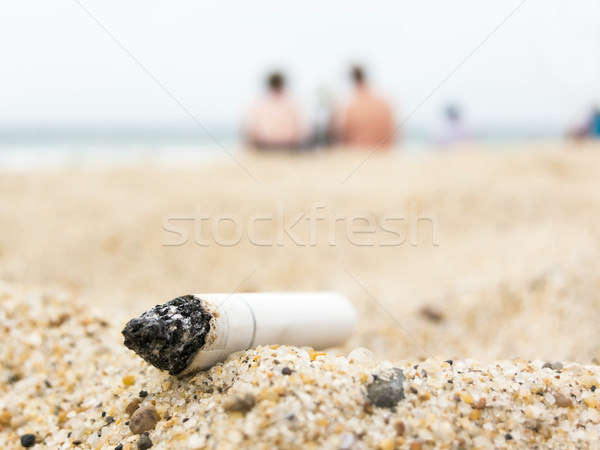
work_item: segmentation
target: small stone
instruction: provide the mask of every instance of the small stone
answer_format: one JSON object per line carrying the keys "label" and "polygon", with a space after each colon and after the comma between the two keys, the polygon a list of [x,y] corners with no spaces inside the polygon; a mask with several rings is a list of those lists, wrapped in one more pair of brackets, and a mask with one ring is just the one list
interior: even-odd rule
{"label": "small stone", "polygon": [[356,442],[356,438],[354,434],[350,433],[343,433],[340,438],[340,440],[338,448],[340,450],[351,450],[354,445]]}
{"label": "small stone", "polygon": [[0,413],[0,425],[6,426],[10,425],[12,418],[12,414],[8,411],[5,410]]}
{"label": "small stone", "polygon": [[124,384],[127,386],[133,385],[135,381],[135,377],[132,375],[127,375],[122,378],[123,385]]}
{"label": "small stone", "polygon": [[592,376],[586,375],[585,375],[579,378],[580,383],[584,388],[589,389],[593,391],[595,391],[596,387],[598,384],[598,382],[596,378]]}
{"label": "small stone", "polygon": [[557,393],[554,393],[555,402],[558,407],[571,407],[572,403],[571,399],[567,396],[559,392],[555,392]]}
{"label": "small stone", "polygon": [[132,433],[136,434],[140,434],[154,429],[160,417],[157,412],[153,407],[149,406],[145,406],[136,410],[131,417],[129,427]]}
{"label": "small stone", "polygon": [[552,363],[548,362],[547,362],[543,364],[542,368],[552,368]]}
{"label": "small stone", "polygon": [[505,440],[512,440],[513,438],[513,436],[509,433],[508,432],[505,436]]}
{"label": "small stone", "polygon": [[403,383],[405,378],[403,372],[398,368],[393,368],[388,374],[381,374],[371,383],[367,387],[367,396],[370,402],[377,407],[388,408],[393,408],[400,400],[404,399],[404,394]]}
{"label": "small stone", "polygon": [[598,407],[599,404],[600,406],[600,398],[597,396],[591,396],[583,399],[583,402],[589,407],[594,408]]}
{"label": "small stone", "polygon": [[398,420],[394,422],[394,428],[398,436],[403,436],[405,433],[405,427],[406,429],[404,422]]}
{"label": "small stone", "polygon": [[222,402],[222,406],[225,411],[236,411],[245,413],[251,410],[255,406],[256,402],[256,397],[252,393],[248,392],[233,392],[228,395]]}
{"label": "small stone", "polygon": [[140,398],[144,398],[148,396],[148,392],[144,390],[141,390],[138,395],[139,395]]}
{"label": "small stone", "polygon": [[123,446],[122,444],[118,444],[114,449],[115,450],[123,450]]}
{"label": "small stone", "polygon": [[420,314],[425,318],[434,323],[438,323],[444,320],[444,316],[442,312],[438,310],[431,306],[425,306],[420,310]]}
{"label": "small stone", "polygon": [[289,375],[287,376],[291,375],[292,371],[289,367],[288,368],[287,366],[283,368],[281,372],[284,375]]}
{"label": "small stone", "polygon": [[560,362],[555,362],[551,364],[551,368],[554,370],[559,371],[563,369],[563,364]]}
{"label": "small stone", "polygon": [[481,417],[481,410],[475,409],[474,409],[470,412],[469,417],[469,419],[473,421],[479,420]]}
{"label": "small stone", "polygon": [[25,434],[20,437],[20,442],[22,446],[26,448],[31,447],[35,444],[35,435],[31,434]]}
{"label": "small stone", "polygon": [[410,450],[421,450],[422,448],[422,444],[418,441],[412,441],[409,447]]}
{"label": "small stone", "polygon": [[127,405],[125,409],[126,413],[131,417],[136,410],[138,409],[141,402],[140,398],[135,398],[130,401]]}
{"label": "small stone", "polygon": [[473,404],[473,408],[478,409],[484,409],[486,405],[486,398],[484,397],[482,397]]}
{"label": "small stone", "polygon": [[139,438],[137,443],[138,447],[139,450],[146,450],[152,447],[153,445],[152,441],[151,440],[147,434],[142,434]]}
{"label": "small stone", "polygon": [[378,448],[382,450],[394,450],[395,445],[393,440],[391,439],[385,439],[379,442]]}
{"label": "small stone", "polygon": [[363,347],[359,347],[350,352],[347,357],[349,361],[349,363],[354,364],[362,364],[360,365],[375,363],[375,357],[371,351]]}

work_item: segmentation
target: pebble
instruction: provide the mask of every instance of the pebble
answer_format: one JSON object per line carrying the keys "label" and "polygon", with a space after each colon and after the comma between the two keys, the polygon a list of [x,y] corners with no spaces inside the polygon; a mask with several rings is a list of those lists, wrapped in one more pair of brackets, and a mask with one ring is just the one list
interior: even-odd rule
{"label": "pebble", "polygon": [[360,347],[355,349],[348,354],[347,358],[351,364],[363,364],[361,365],[370,364],[374,364],[376,360],[372,352],[366,348]]}
{"label": "pebble", "polygon": [[558,407],[571,407],[572,403],[571,399],[567,396],[559,392],[555,392],[557,393],[554,393],[555,402]]}
{"label": "pebble", "polygon": [[126,413],[131,417],[137,409],[138,409],[141,402],[140,398],[135,398],[128,403],[125,409]]}
{"label": "pebble", "polygon": [[340,450],[351,450],[356,442],[356,438],[354,434],[350,433],[343,433],[340,438],[340,440],[338,448]]}
{"label": "pebble", "polygon": [[152,447],[154,445],[153,444],[151,440],[147,434],[143,434],[139,437],[137,445],[139,450],[146,450]]}
{"label": "pebble", "polygon": [[283,368],[281,372],[284,375],[289,375],[287,376],[291,375],[292,371],[289,367],[288,368],[287,366]]}
{"label": "pebble", "polygon": [[138,395],[139,395],[140,398],[144,398],[147,397],[148,393],[147,391],[143,390],[141,390]]}
{"label": "pebble", "polygon": [[412,441],[409,447],[410,450],[421,450],[422,448],[422,444],[418,441]]}
{"label": "pebble", "polygon": [[395,423],[394,421],[394,428],[398,436],[402,436],[405,434],[405,430],[406,428],[404,422],[400,421],[396,421]]}
{"label": "pebble", "polygon": [[558,371],[562,370],[564,366],[563,367],[563,363],[559,362],[555,362],[551,364],[552,369]]}
{"label": "pebble", "polygon": [[232,392],[222,401],[222,406],[225,411],[237,411],[245,413],[251,410],[255,406],[256,402],[256,398],[253,393],[247,392]]}
{"label": "pebble", "polygon": [[7,411],[2,411],[4,412],[0,413],[0,425],[2,425],[6,426],[10,425],[12,419],[12,415]]}
{"label": "pebble", "polygon": [[157,423],[160,418],[157,412],[153,407],[149,406],[145,406],[136,410],[132,416],[130,422],[129,427],[132,433],[137,434],[141,434],[147,431],[153,430]]}
{"label": "pebble", "polygon": [[404,398],[404,394],[403,383],[405,378],[403,372],[398,368],[394,368],[387,373],[379,374],[375,380],[367,386],[367,396],[370,402],[375,406],[383,408],[392,408],[396,406],[398,402]]}
{"label": "pebble", "polygon": [[379,443],[379,448],[382,450],[394,450],[395,445],[393,440],[388,438],[383,440]]}
{"label": "pebble", "polygon": [[31,434],[25,434],[20,437],[20,442],[22,446],[26,448],[31,447],[35,444],[35,435]]}

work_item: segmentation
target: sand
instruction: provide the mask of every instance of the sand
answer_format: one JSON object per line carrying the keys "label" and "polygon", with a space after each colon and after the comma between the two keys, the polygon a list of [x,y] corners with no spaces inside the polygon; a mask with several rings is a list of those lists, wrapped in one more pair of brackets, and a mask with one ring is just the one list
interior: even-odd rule
{"label": "sand", "polygon": [[[318,447],[468,446],[541,445],[549,447],[579,445],[598,439],[598,414],[595,391],[600,353],[597,331],[600,249],[600,149],[592,145],[576,149],[554,143],[506,148],[467,148],[443,154],[376,154],[354,172],[366,154],[337,152],[313,155],[245,155],[239,160],[257,181],[232,161],[167,170],[148,165],[110,170],[78,170],[0,175],[0,280],[4,281],[1,313],[2,355],[0,447],[13,448],[24,433],[35,433],[38,445],[92,448],[138,442],[126,425],[125,405],[143,389],[153,393],[142,401],[154,402],[161,419],[149,436],[156,448],[253,446]],[[120,330],[127,319],[176,296],[196,292],[332,290],[343,293],[356,305],[361,317],[356,335],[344,346],[319,356],[304,348],[253,349],[191,380],[179,381],[150,367],[122,346]],[[404,370],[406,398],[393,410],[365,406],[366,385],[393,365]],[[226,411],[222,403],[238,391],[256,396],[256,405],[248,412]],[[376,232],[346,235],[351,215],[373,218]],[[325,217],[314,225],[303,217],[287,235],[278,224],[313,210]],[[162,245],[178,236],[162,228],[170,216],[169,226],[183,226],[191,237],[183,246]],[[219,214],[239,220],[245,232],[237,245],[222,246],[238,240],[229,221],[210,231]],[[380,228],[381,219],[404,216],[389,223],[407,236],[401,245],[381,245],[399,237]],[[368,361],[354,361],[346,356],[359,346],[370,350]],[[200,234],[191,220],[173,220],[173,214],[196,219],[203,227]],[[255,222],[254,236],[248,236],[250,218],[274,218]],[[293,376],[280,376],[283,363],[293,366]],[[99,435],[104,413],[114,419]],[[563,369],[542,368],[546,362],[561,362]],[[433,218],[440,235],[432,233],[432,222],[415,218]],[[299,422],[291,424],[285,414],[293,414]],[[564,396],[572,403],[557,407]],[[355,226],[370,226],[358,218]],[[200,223],[200,213],[211,215]]]}

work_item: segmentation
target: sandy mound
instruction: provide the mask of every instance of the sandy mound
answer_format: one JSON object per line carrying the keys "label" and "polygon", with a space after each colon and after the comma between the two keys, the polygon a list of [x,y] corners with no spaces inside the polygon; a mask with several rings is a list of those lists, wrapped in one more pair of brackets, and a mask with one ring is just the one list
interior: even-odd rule
{"label": "sandy mound", "polygon": [[25,291],[4,286],[1,291],[3,309],[0,318],[0,357],[3,362],[0,389],[0,448],[17,448],[21,438],[34,438],[36,444],[50,448],[145,448],[151,442],[154,448],[304,448],[313,446],[331,448],[392,448],[406,444],[412,449],[435,446],[502,448],[509,446],[554,448],[569,445],[594,445],[600,436],[600,395],[595,393],[600,377],[600,366],[569,364],[544,367],[544,361],[502,361],[484,365],[471,360],[377,363],[369,352],[357,349],[347,357],[284,346],[261,347],[234,355],[224,363],[190,377],[178,379],[149,366],[122,346],[119,330],[110,316],[94,314],[74,300],[52,294]]}

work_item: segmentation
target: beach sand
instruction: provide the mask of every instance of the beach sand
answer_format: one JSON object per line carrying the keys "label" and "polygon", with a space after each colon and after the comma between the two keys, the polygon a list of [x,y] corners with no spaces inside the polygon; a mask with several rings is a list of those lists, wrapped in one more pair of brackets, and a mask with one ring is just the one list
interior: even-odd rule
{"label": "beach sand", "polygon": [[[0,175],[0,267],[1,293],[0,448],[14,448],[25,433],[34,434],[39,446],[70,448],[77,441],[82,448],[137,447],[139,437],[131,432],[125,407],[144,389],[143,406],[153,406],[161,418],[148,436],[157,448],[235,448],[241,446],[355,448],[431,447],[580,446],[597,442],[600,432],[600,401],[594,391],[600,376],[598,326],[600,303],[600,148],[590,144],[576,149],[554,143],[497,148],[467,148],[445,153],[375,154],[363,163],[367,153],[341,152],[300,155],[241,155],[238,160],[164,170],[149,165],[109,170],[72,170]],[[157,304],[185,293],[331,290],[345,294],[359,310],[358,332],[345,346],[320,355],[306,349],[262,347],[234,357],[223,365],[182,381],[150,367],[122,345],[120,332],[126,320]],[[393,364],[404,371],[404,398],[394,410],[370,405],[365,394],[375,375],[388,373]],[[254,399],[254,407],[239,412],[230,406],[244,394]],[[183,245],[171,245],[177,236],[164,226],[184,228],[189,238]],[[374,227],[374,233],[348,233],[347,226]],[[361,358],[345,357],[360,346],[373,353]],[[398,236],[382,228],[381,221],[397,228]],[[239,221],[243,235],[238,239],[232,220]],[[283,365],[294,370],[288,377],[280,372]],[[301,213],[297,226],[284,230]],[[310,222],[311,211],[324,218]]]}

